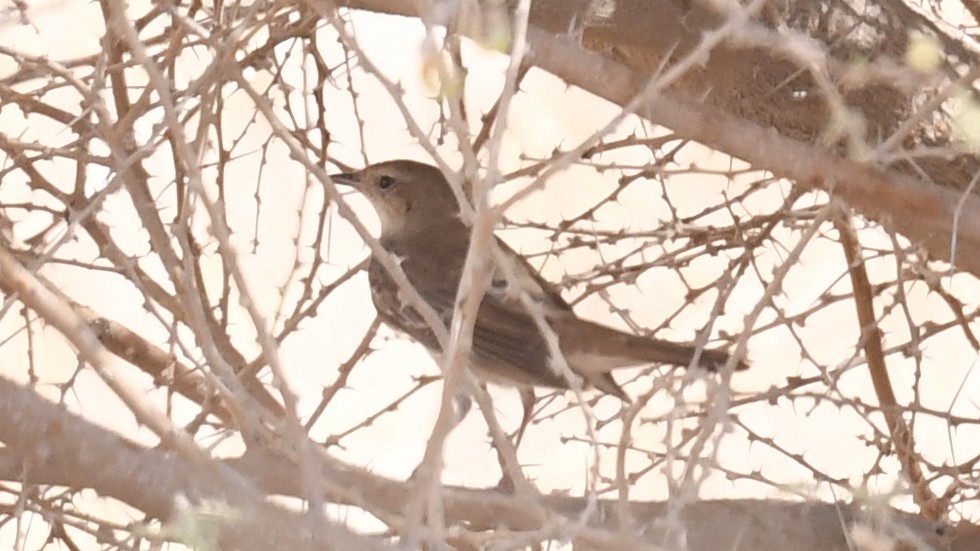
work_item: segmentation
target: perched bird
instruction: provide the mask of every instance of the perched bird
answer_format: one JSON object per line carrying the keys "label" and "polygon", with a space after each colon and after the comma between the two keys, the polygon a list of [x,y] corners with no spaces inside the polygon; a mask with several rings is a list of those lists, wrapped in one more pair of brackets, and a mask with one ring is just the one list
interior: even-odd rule
{"label": "perched bird", "polygon": [[[569,382],[551,368],[549,345],[518,296],[522,287],[532,298],[559,339],[559,345],[570,369],[588,384],[628,402],[629,398],[609,373],[616,368],[658,363],[687,367],[696,353],[696,347],[630,334],[578,317],[568,303],[519,255],[497,237],[495,244],[517,269],[517,281],[509,281],[499,267],[493,273],[475,321],[469,365],[482,379],[510,384],[526,389],[536,386],[569,389]],[[449,327],[454,313],[454,306],[471,233],[460,217],[457,199],[439,168],[413,161],[396,160],[371,165],[360,171],[331,175],[334,183],[353,187],[365,196],[377,212],[381,225],[380,245],[396,258],[410,283]],[[390,326],[405,333],[434,352],[440,352],[436,336],[417,311],[405,302],[396,283],[383,265],[375,259],[369,264],[369,279],[373,302],[381,318]],[[713,371],[726,363],[730,355],[720,350],[701,350],[699,365]],[[736,368],[748,367],[742,362]]]}

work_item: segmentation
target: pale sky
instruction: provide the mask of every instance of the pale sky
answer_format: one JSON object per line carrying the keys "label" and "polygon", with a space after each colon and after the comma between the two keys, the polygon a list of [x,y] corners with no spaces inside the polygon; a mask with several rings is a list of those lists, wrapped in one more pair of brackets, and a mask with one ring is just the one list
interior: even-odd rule
{"label": "pale sky", "polygon": [[[261,120],[253,125],[238,151],[254,151],[235,162],[229,175],[241,185],[242,193],[229,195],[230,221],[242,264],[267,320],[276,318],[294,261],[310,262],[310,251],[294,251],[296,234],[310,235],[314,215],[308,194],[322,193],[278,143],[270,145],[262,174],[259,248],[252,250],[256,181],[269,126]],[[826,401],[801,399],[741,408],[740,420],[825,473],[858,482],[874,455],[856,435],[866,433],[865,420]],[[515,99],[502,148],[502,167],[506,172],[522,166],[521,155],[535,160],[582,141],[618,114],[619,108],[534,70]],[[308,415],[374,316],[363,274],[321,306],[316,320],[284,344],[282,354],[290,387],[300,396],[301,415]],[[409,134],[393,101],[372,78],[356,67],[352,79],[360,96],[358,112],[364,124],[362,143],[349,93],[328,87],[325,91],[332,156],[357,167],[364,163],[398,158],[429,159]],[[413,376],[438,373],[438,367],[421,347],[385,328],[379,332],[374,352],[362,362],[315,429],[314,437],[348,429],[404,392]],[[364,52],[388,78],[404,87],[404,103],[425,131],[434,132],[440,114],[433,87],[424,81],[424,27],[414,19],[355,13],[351,22]],[[344,442],[337,456],[392,477],[407,477],[418,463],[435,416],[441,385],[434,383]],[[0,44],[62,61],[97,52],[102,31],[98,4],[80,0],[40,1],[32,11],[32,27],[0,23]],[[566,443],[565,438],[584,434],[578,409],[558,413],[573,396],[568,392],[548,408],[553,418],[531,427],[519,453],[528,474],[543,490],[582,490],[592,453],[584,441]],[[721,440],[721,464],[740,473],[760,470],[764,477],[786,485],[785,490],[748,482],[732,483],[716,473],[699,486],[702,498],[785,497],[798,493],[830,500],[835,495],[792,460],[734,434]],[[927,343],[927,370],[921,382],[924,406],[976,418],[980,379],[973,371],[976,356],[954,331]],[[509,211],[509,218],[555,224],[613,188],[618,174],[574,166]],[[43,272],[73,296],[84,296],[93,308],[159,341],[167,337],[132,289],[120,289],[119,279],[52,266]],[[818,238],[791,273],[775,301],[789,313],[816,305],[827,286],[842,292],[850,283],[838,280],[844,263],[839,245]],[[812,366],[801,365],[795,344],[786,331],[770,331],[749,341],[750,372],[733,377],[736,393],[762,392],[792,376],[816,374]],[[482,418],[475,411],[452,433],[445,455],[447,484],[494,485],[499,477]],[[615,303],[628,306],[636,322],[653,327],[684,303],[684,290],[667,269],[644,274],[634,286],[620,286],[612,292]],[[848,358],[858,332],[853,309],[839,304],[811,317],[800,333],[820,360],[831,366]],[[664,212],[659,186],[632,185],[619,202],[597,212],[595,229],[656,229]],[[80,375],[69,405],[91,419],[131,436],[137,431],[131,416],[94,375]],[[469,69],[466,100],[473,114],[483,114],[498,96],[507,59],[470,44],[464,50]],[[952,429],[921,416],[916,435],[920,451],[931,460],[980,454],[980,436],[975,429]],[[334,215],[319,280],[325,284],[368,255],[366,247],[346,222]],[[690,175],[676,179],[670,193],[677,207],[696,213],[703,198],[739,188],[752,177],[733,182]],[[47,383],[66,381],[77,364],[73,352],[51,329],[44,331],[39,375]],[[72,135],[54,126],[25,126],[21,113],[0,107],[0,132],[26,139],[65,141]],[[580,249],[541,266],[548,279],[588,272],[603,259]],[[762,291],[747,285],[730,303],[715,329],[737,332]],[[690,341],[711,305],[709,300],[674,320],[661,337]],[[23,334],[0,349],[0,367],[6,375],[25,381]],[[501,421],[511,430],[522,413],[515,391],[498,388],[492,391]],[[851,370],[837,384],[847,394],[875,404],[866,369]],[[723,170],[742,164],[692,145],[681,154],[680,161]],[[912,363],[889,358],[893,382],[901,403],[911,400]],[[240,91],[227,97],[228,129],[250,122],[254,107]],[[600,297],[591,297],[575,309],[582,316],[624,328]],[[663,424],[635,426],[634,441],[643,448],[663,453]],[[526,254],[549,249],[544,235],[509,231],[500,234]],[[635,499],[666,498],[665,477],[648,474],[633,489]],[[949,316],[943,303],[921,287],[910,292],[921,315]],[[100,218],[117,213],[121,235],[133,221],[128,197],[110,197]],[[886,493],[903,488],[893,460],[887,460],[888,474],[873,478],[871,491]],[[242,317],[232,336],[245,354],[258,353],[253,334]],[[692,286],[710,281],[718,266],[707,261],[684,271]],[[633,152],[604,156],[599,161],[639,166],[649,161],[649,154]],[[670,395],[655,398],[645,418],[680,412]],[[622,134],[656,135],[663,131],[631,117],[622,126]],[[954,289],[980,303],[980,288],[971,276],[956,279]],[[327,60],[337,68],[337,84],[346,85],[339,47],[323,46]],[[894,263],[869,263],[874,282],[895,278]],[[770,199],[755,196],[745,208],[754,213],[769,210],[783,198],[776,194]],[[0,202],[23,201],[32,197],[22,186],[3,187]],[[365,201],[352,195],[348,199],[371,229],[378,226]],[[771,270],[785,259],[785,251],[774,250],[760,256],[760,269]],[[71,242],[59,254],[91,260],[94,250]],[[600,418],[616,414],[619,401],[606,396],[597,407]],[[147,253],[145,234],[131,231],[129,245],[135,254]],[[451,136],[440,150],[452,167],[461,164]],[[3,339],[15,332],[22,320],[9,314],[0,324]],[[894,315],[881,324],[886,334],[903,335],[906,329]],[[601,442],[616,443],[620,425],[613,422],[598,433]],[[603,451],[603,473],[613,476],[614,452]],[[105,185],[108,174],[90,174],[93,191]],[[643,381],[625,387],[634,396],[650,387]],[[0,55],[0,75],[10,74],[10,60]],[[27,216],[17,230],[28,237],[33,227]],[[153,382],[134,374],[133,384],[150,389]],[[163,155],[147,165],[165,167],[168,159]],[[696,400],[703,389],[695,385],[686,398]],[[865,242],[889,248],[886,237]],[[293,66],[288,67],[300,84],[304,76]],[[142,136],[152,134],[152,121],[146,121]],[[188,420],[178,408],[172,416],[180,422]],[[638,466],[648,462],[639,456],[629,458]],[[169,171],[157,182],[164,191]],[[105,396],[93,401],[88,392]]]}

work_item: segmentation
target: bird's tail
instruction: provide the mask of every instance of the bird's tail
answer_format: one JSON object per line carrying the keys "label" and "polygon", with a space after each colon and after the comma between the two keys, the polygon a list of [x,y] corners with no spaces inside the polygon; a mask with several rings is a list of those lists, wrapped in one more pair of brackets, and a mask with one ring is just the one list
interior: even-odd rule
{"label": "bird's tail", "polygon": [[[583,372],[607,372],[617,368],[632,366],[648,363],[663,363],[683,367],[690,366],[697,351],[696,347],[689,344],[679,344],[626,333],[598,324],[579,319],[570,319],[566,323],[558,322],[566,326],[559,329],[559,333],[562,337],[562,348],[570,362]],[[697,366],[713,372],[725,366],[731,355],[721,350],[701,349]],[[749,368],[744,360],[735,365],[736,371]]]}

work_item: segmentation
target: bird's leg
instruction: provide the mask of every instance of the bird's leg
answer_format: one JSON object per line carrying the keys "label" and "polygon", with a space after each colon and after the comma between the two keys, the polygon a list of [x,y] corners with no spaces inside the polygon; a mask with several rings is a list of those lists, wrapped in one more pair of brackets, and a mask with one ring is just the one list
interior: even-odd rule
{"label": "bird's leg", "polygon": [[[461,393],[457,393],[453,401],[453,410],[454,418],[451,423],[450,431],[456,428],[465,418],[472,409],[472,398],[467,394]],[[421,465],[417,465],[409,477],[407,481],[414,481],[417,477]]]}
{"label": "bird's leg", "polygon": [[521,443],[525,430],[532,419],[534,406],[536,401],[536,396],[533,388],[521,388],[520,393],[521,400],[523,407],[523,413],[521,423],[516,433],[514,446],[516,450]]}
{"label": "bird's leg", "polygon": [[472,407],[472,398],[467,394],[461,393],[457,393],[454,400],[456,418],[453,423],[453,428],[463,421],[470,411]]}
{"label": "bird's leg", "polygon": [[[532,418],[536,397],[533,388],[521,388],[520,393],[523,409],[523,413],[521,423],[515,434],[514,441],[514,450],[518,449],[523,437],[525,431]],[[507,472],[503,458],[498,449],[497,453],[500,466],[501,464],[502,476],[497,485],[498,490],[505,493],[514,493],[515,488],[515,484]]]}

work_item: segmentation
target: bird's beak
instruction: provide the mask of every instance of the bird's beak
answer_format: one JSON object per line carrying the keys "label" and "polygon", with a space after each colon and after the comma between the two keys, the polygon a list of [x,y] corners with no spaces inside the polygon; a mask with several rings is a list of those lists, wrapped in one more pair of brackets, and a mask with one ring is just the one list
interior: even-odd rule
{"label": "bird's beak", "polygon": [[360,183],[360,172],[352,172],[348,173],[331,174],[330,177],[334,184],[348,186],[358,188]]}

